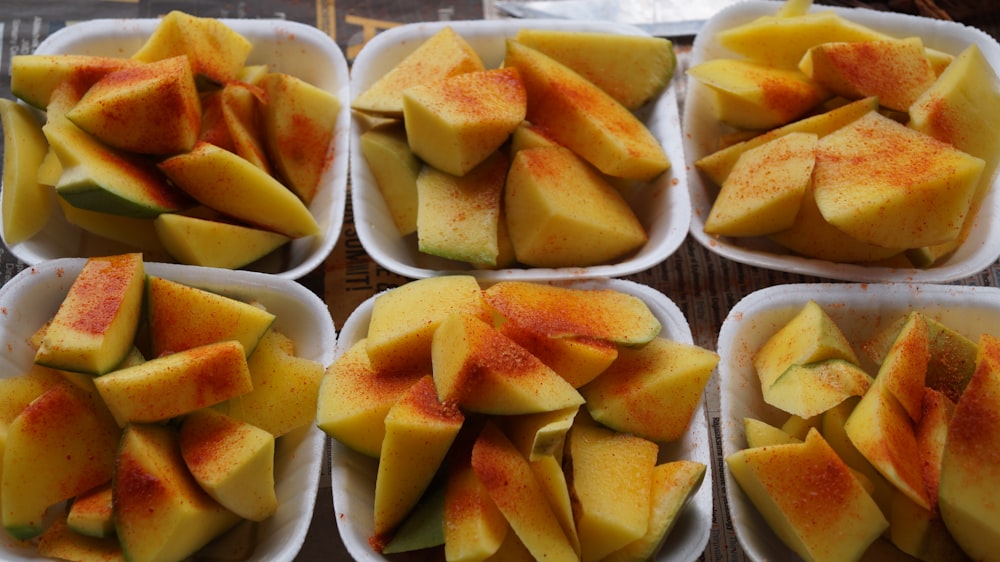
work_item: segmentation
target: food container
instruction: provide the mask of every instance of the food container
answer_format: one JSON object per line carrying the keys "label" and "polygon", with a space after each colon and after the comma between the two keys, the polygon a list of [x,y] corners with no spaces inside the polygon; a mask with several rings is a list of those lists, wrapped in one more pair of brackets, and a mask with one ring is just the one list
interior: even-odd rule
{"label": "food container", "polygon": [[[705,95],[705,86],[690,78],[684,104],[684,149],[688,170],[688,184],[693,213],[690,229],[691,235],[709,250],[734,261],[770,269],[846,281],[869,282],[887,281],[941,283],[957,280],[980,272],[1000,257],[1000,246],[993,242],[1000,233],[1000,179],[994,174],[991,188],[984,200],[966,241],[949,258],[927,269],[903,268],[838,263],[797,256],[761,238],[743,239],[707,235],[703,228],[718,190],[696,170],[694,162],[714,151],[721,127],[713,117],[710,96]],[[974,42],[994,68],[1000,72],[1000,44],[983,31],[958,23],[889,12],[813,5],[812,11],[834,11],[847,19],[897,37],[920,36],[925,46],[956,55]],[[694,41],[690,61],[691,66],[713,59],[732,55],[715,40],[717,32],[776,12],[782,3],[772,1],[748,0],[724,9],[708,20]]]}
{"label": "food container", "polygon": [[[365,251],[379,264],[391,271],[409,278],[425,278],[443,271],[460,271],[485,280],[514,279],[535,280],[586,277],[621,277],[647,269],[663,261],[677,249],[686,237],[690,219],[690,203],[685,187],[686,177],[675,88],[671,84],[659,97],[640,109],[638,115],[664,147],[672,165],[670,170],[630,196],[630,203],[647,231],[648,241],[638,252],[616,263],[589,267],[561,268],[516,268],[492,270],[476,269],[469,265],[420,253],[414,236],[404,237],[399,235],[368,165],[360,150],[359,136],[364,131],[357,121],[352,125],[351,176],[351,193],[355,227]],[[505,38],[514,37],[520,28],[536,28],[628,34],[644,34],[641,30],[626,24],[597,21],[507,19],[421,23],[404,25],[383,31],[365,45],[352,66],[351,95],[353,99],[442,27],[449,26],[469,42],[488,68],[497,68],[504,58]]]}
{"label": "food container", "polygon": [[[292,241],[284,247],[251,267],[289,279],[301,278],[322,264],[335,245],[342,227],[346,203],[350,111],[347,101],[349,97],[349,78],[346,60],[341,50],[331,38],[314,27],[286,20],[246,19],[221,19],[225,24],[251,41],[253,47],[246,64],[267,64],[270,70],[291,74],[333,94],[342,102],[330,151],[333,156],[321,180],[321,184],[309,208],[321,228],[318,235]],[[138,50],[159,24],[158,18],[143,19],[102,19],[79,22],[58,30],[38,45],[35,54],[81,54],[128,57]],[[30,239],[9,249],[20,260],[31,265],[50,259],[66,257],[88,257],[134,251],[135,249],[94,236],[65,221],[58,209],[53,209],[52,218],[43,230]]]}
{"label": "food container", "polygon": [[[686,434],[678,441],[660,446],[660,461],[687,459],[706,464],[706,471],[702,485],[683,510],[656,558],[656,562],[690,562],[702,555],[707,545],[712,523],[713,501],[712,463],[706,413],[703,403],[694,414]],[[373,508],[377,460],[351,450],[332,439],[331,444],[331,479],[335,517],[344,543],[349,553],[360,562],[385,562],[391,559],[372,550],[367,541],[373,532]],[[662,324],[661,336],[683,343],[693,343],[690,328],[681,310],[663,294],[647,286],[627,280],[576,280],[555,282],[563,286],[585,289],[613,289],[642,299]],[[337,347],[338,356],[359,340],[366,337],[375,296],[365,301],[351,314],[340,331]],[[391,560],[422,560],[419,553],[392,555]]]}
{"label": "food container", "polygon": [[[335,328],[325,305],[319,298],[296,282],[261,273],[158,263],[145,263],[147,273],[247,301],[256,300],[277,316],[273,326],[295,342],[298,356],[329,365],[334,354]],[[294,560],[304,542],[311,522],[318,489],[326,436],[311,423],[280,438],[276,441],[275,479],[279,508],[275,515],[257,525],[256,546],[249,559],[259,561]],[[33,362],[34,352],[28,343],[30,336],[53,315],[86,261],[81,258],[65,258],[45,262],[25,269],[0,288],[0,364],[3,378],[26,372]],[[0,532],[0,559],[13,561],[42,559],[34,546],[16,541],[7,533]]]}
{"label": "food container", "polygon": [[[834,320],[854,346],[867,371],[873,375],[878,371],[857,347],[910,311],[919,310],[975,341],[985,332],[997,334],[1000,326],[1000,289],[991,287],[893,283],[879,284],[806,284],[774,286],[751,293],[734,306],[723,323],[718,340],[722,445],[721,453],[724,458],[746,447],[743,423],[744,417],[752,417],[779,427],[789,415],[763,402],[758,376],[752,364],[754,355],[767,339],[785,324],[811,299],[817,302]],[[763,519],[727,469],[723,475],[727,503],[739,543],[751,559],[760,561],[793,559],[797,556],[784,545]]]}

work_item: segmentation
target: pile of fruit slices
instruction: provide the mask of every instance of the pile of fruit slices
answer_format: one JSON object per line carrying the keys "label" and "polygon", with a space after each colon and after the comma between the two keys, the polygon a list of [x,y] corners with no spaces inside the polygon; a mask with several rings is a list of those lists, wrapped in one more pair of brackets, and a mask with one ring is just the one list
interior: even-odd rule
{"label": "pile of fruit slices", "polygon": [[[5,137],[3,208],[4,241],[11,246],[34,237],[49,222],[54,197],[66,220],[86,231],[151,255],[188,264],[237,269],[267,256],[291,240],[319,234],[320,228],[309,209],[328,163],[340,101],[330,93],[289,74],[270,70],[266,65],[246,65],[253,44],[219,20],[173,11],[163,17],[147,41],[130,58],[83,55],[17,55],[11,60],[11,92],[24,103],[0,99],[0,111]],[[40,125],[33,109],[43,111],[44,123]]]}
{"label": "pile of fruit slices", "polygon": [[645,560],[657,551],[690,496],[700,488],[707,467],[697,461],[660,458],[660,446],[683,438],[718,360],[717,353],[660,336],[661,324],[642,299],[611,289],[584,289],[510,280],[482,288],[472,275],[450,275],[414,281],[375,296],[365,337],[346,343],[323,379],[317,409],[317,426],[350,449],[377,460],[370,546],[383,553],[443,548],[446,559],[497,557],[527,552],[539,558],[559,553],[561,559]]}
{"label": "pile of fruit slices", "polygon": [[[257,303],[245,302],[146,273],[140,253],[88,259],[51,320],[37,330],[31,339],[36,351],[34,364],[28,372],[0,379],[0,427],[4,436],[0,482],[3,527],[13,538],[36,544],[39,555],[69,559],[126,555],[133,560],[183,560],[226,531],[270,518],[278,508],[274,471],[276,440],[314,422],[316,398],[324,370],[322,364],[295,355],[295,342],[273,328],[275,316]],[[238,546],[248,552],[255,546],[250,532]]]}
{"label": "pile of fruit slices", "polygon": [[[646,244],[648,233],[624,195],[665,172],[671,164],[663,148],[635,111],[666,89],[676,64],[671,41],[661,38],[607,33],[522,29],[507,41],[502,66],[487,69],[479,55],[459,33],[446,26],[432,35],[357,96],[350,105],[363,129],[358,145],[401,237],[414,234],[418,251],[482,268],[531,267],[583,267],[616,262]],[[623,66],[617,62],[626,58],[634,62]]]}
{"label": "pile of fruit slices", "polygon": [[999,339],[985,332],[976,342],[918,310],[907,313],[866,342],[856,342],[878,369],[874,378],[865,372],[850,340],[822,307],[811,300],[753,355],[764,401],[789,415],[780,428],[755,418],[744,419],[747,448],[727,456],[726,462],[732,476],[774,532],[792,550],[805,559],[856,559],[882,540],[920,561],[988,559],[1000,538],[994,490],[1000,482],[1000,468],[995,451],[1000,442],[1000,425],[995,414],[1000,408],[1000,373],[996,366]]}
{"label": "pile of fruit slices", "polygon": [[694,162],[715,199],[703,226],[706,234],[742,239],[759,238],[798,255],[837,262],[863,263],[897,267],[930,267],[942,261],[962,243],[993,180],[1000,151],[995,131],[1000,122],[1000,79],[975,43],[954,55],[926,47],[919,37],[894,37],[852,21],[832,11],[805,11],[811,2],[788,2],[775,13],[720,31],[716,42],[735,55],[699,62],[687,74],[712,97],[712,110],[723,131],[717,146]]}

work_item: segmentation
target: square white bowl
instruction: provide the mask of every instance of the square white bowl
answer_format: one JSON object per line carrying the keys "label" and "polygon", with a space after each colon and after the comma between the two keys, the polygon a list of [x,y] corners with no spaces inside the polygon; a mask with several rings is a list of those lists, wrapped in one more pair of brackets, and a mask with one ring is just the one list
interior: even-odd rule
{"label": "square white bowl", "polygon": [[[297,355],[328,366],[334,357],[336,334],[333,322],[323,301],[297,282],[258,272],[237,271],[162,263],[145,263],[147,273],[247,301],[256,300],[277,316],[273,327],[295,341]],[[303,545],[312,519],[323,459],[325,436],[313,423],[280,437],[276,443],[275,478],[279,508],[275,515],[257,525],[256,546],[249,559],[264,562],[293,560]],[[27,371],[33,362],[34,352],[28,343],[30,336],[53,315],[86,261],[82,258],[63,258],[45,262],[25,269],[0,288],[0,377],[11,377]],[[0,531],[0,559],[11,561],[43,560],[35,547],[15,541],[9,534]]]}
{"label": "square white bowl", "polygon": [[[420,253],[414,235],[403,237],[398,233],[366,160],[361,153],[359,137],[363,130],[357,121],[351,126],[351,194],[355,228],[365,250],[378,263],[390,271],[409,278],[426,278],[443,271],[468,273],[484,280],[516,279],[529,280],[544,280],[586,277],[621,277],[648,269],[669,257],[685,239],[690,221],[690,200],[685,188],[686,176],[676,93],[672,81],[663,93],[636,113],[663,146],[672,164],[671,169],[629,197],[629,202],[648,233],[648,241],[638,252],[615,263],[588,267],[540,268],[476,269],[469,265]],[[408,24],[386,30],[377,35],[361,50],[352,66],[351,92],[352,100],[441,28],[449,26],[469,42],[488,68],[497,68],[504,59],[505,39],[514,37],[521,28],[603,32],[633,35],[646,34],[634,26],[614,22],[522,19],[435,22]]]}
{"label": "square white bowl", "polygon": [[[799,256],[761,238],[745,239],[722,237],[706,234],[703,228],[718,190],[696,170],[695,162],[714,151],[719,133],[725,129],[713,116],[710,96],[706,95],[706,86],[689,77],[684,104],[684,149],[689,171],[688,183],[693,214],[690,226],[691,235],[709,250],[734,261],[770,269],[847,281],[866,282],[913,282],[940,283],[954,281],[980,272],[1000,257],[1000,246],[995,241],[1000,234],[1000,179],[994,174],[991,187],[976,218],[968,239],[947,259],[928,269],[886,267],[839,263]],[[1000,44],[985,32],[959,23],[875,10],[814,5],[810,11],[832,11],[849,20],[897,37],[920,36],[925,45],[952,54],[957,54],[972,43],[977,44],[994,69],[1000,72]],[[694,40],[690,61],[691,66],[713,59],[736,55],[718,43],[716,36],[721,31],[776,12],[783,3],[770,0],[748,0],[723,9],[707,21]]]}
{"label": "square white bowl", "polygon": [[[854,346],[869,374],[877,372],[870,359],[865,358],[859,345],[888,327],[897,319],[913,310],[920,310],[977,342],[981,333],[1000,333],[1000,289],[993,287],[895,283],[867,284],[808,283],[774,286],[751,293],[734,306],[722,324],[718,340],[722,445],[721,454],[724,458],[746,447],[743,419],[750,416],[780,427],[789,415],[763,401],[759,379],[752,364],[753,357],[766,340],[785,324],[811,299],[816,301],[834,320]],[[739,542],[751,559],[761,561],[797,559],[796,555],[779,540],[726,468],[723,475],[727,504]]]}
{"label": "square white bowl", "polygon": [[[374,532],[373,509],[377,460],[354,451],[331,439],[331,479],[335,516],[342,539],[349,553],[359,562],[417,561],[425,559],[420,552],[387,557],[374,551],[367,542]],[[707,466],[702,485],[684,509],[654,562],[691,562],[703,554],[707,545],[712,524],[713,502],[712,464],[707,417],[703,398],[684,436],[675,442],[660,445],[659,462],[684,459],[700,462]],[[605,279],[601,280],[557,280],[551,284],[583,289],[612,289],[642,299],[663,326],[660,336],[691,345],[693,341],[691,330],[681,310],[663,294],[645,285],[626,280]],[[337,357],[341,355],[355,343],[366,337],[376,295],[363,302],[346,320],[338,338]],[[491,284],[480,281],[483,286]]]}
{"label": "square white bowl", "polygon": [[[288,73],[335,95],[341,103],[336,122],[334,138],[329,149],[332,157],[320,181],[320,186],[309,208],[320,227],[320,234],[295,240],[251,267],[291,279],[301,278],[322,264],[335,245],[342,228],[345,213],[350,141],[349,72],[343,52],[331,38],[314,27],[292,21],[263,19],[220,19],[228,26],[248,39],[253,45],[246,64],[266,64],[271,71]],[[101,19],[79,22],[60,29],[42,41],[34,52],[38,54],[79,54],[128,57],[138,50],[159,24],[159,18],[140,19]],[[9,249],[17,258],[31,266],[45,260],[66,257],[88,257],[133,251],[135,249],[90,234],[65,220],[55,207],[49,223],[35,236]]]}

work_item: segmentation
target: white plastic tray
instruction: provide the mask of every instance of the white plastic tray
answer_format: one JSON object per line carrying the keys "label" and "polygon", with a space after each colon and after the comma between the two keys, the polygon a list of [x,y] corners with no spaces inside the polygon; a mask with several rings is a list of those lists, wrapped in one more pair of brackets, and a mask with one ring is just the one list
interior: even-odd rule
{"label": "white plastic tray", "polygon": [[[246,64],[267,64],[271,70],[291,74],[333,94],[341,101],[331,150],[333,157],[321,180],[320,188],[309,207],[320,227],[320,234],[290,242],[289,247],[279,251],[281,259],[266,258],[258,264],[265,272],[291,279],[301,278],[323,263],[334,247],[341,231],[345,213],[350,141],[349,76],[346,60],[341,50],[331,38],[314,27],[286,20],[222,19],[221,21],[250,40],[253,45]],[[157,18],[143,19],[102,19],[79,22],[58,30],[39,44],[35,54],[81,54],[128,57],[138,50],[160,22]],[[60,212],[55,208],[53,218],[39,234],[9,249],[21,261],[33,265],[44,260],[65,257],[87,257],[134,251],[134,249],[91,235],[64,220]]]}
{"label": "white plastic tray", "polygon": [[[360,562],[386,562],[391,559],[372,550],[367,541],[373,533],[373,508],[377,460],[360,454],[332,439],[331,452],[331,477],[335,517],[344,543],[351,555]],[[702,485],[684,510],[657,557],[655,562],[690,562],[702,555],[707,545],[712,523],[713,500],[712,465],[706,412],[703,401],[693,416],[686,435],[674,443],[660,446],[660,461],[686,459],[706,464],[706,471]],[[638,297],[646,303],[663,326],[661,336],[689,344],[693,342],[690,328],[680,309],[661,293],[647,286],[627,280],[577,280],[558,282],[562,285],[577,288],[608,288]],[[360,305],[349,317],[342,328],[338,339],[337,356],[341,355],[353,344],[366,336],[375,296]],[[421,560],[418,554],[392,556],[392,561]]]}
{"label": "white plastic tray", "polygon": [[[649,241],[636,254],[614,264],[574,268],[517,268],[494,270],[475,269],[462,263],[419,253],[414,236],[400,237],[368,165],[360,151],[358,138],[362,131],[357,121],[351,126],[351,194],[355,226],[362,245],[373,259],[388,270],[410,278],[425,278],[443,271],[460,271],[487,280],[512,279],[537,280],[588,277],[621,277],[648,269],[669,257],[680,245],[686,236],[690,221],[690,201],[685,187],[687,179],[675,89],[671,84],[659,97],[641,110],[639,116],[665,148],[673,167],[646,188],[638,191],[630,202],[647,231]],[[440,22],[409,24],[385,30],[368,42],[358,55],[352,67],[351,94],[353,99],[446,24],[467,40],[482,58],[487,68],[497,68],[503,60],[506,38],[515,36],[519,28],[538,28],[605,32],[623,34],[644,34],[637,28],[630,25],[596,21],[510,19]]]}
{"label": "white plastic tray", "polygon": [[[709,250],[734,261],[770,269],[847,281],[868,282],[890,281],[939,283],[957,280],[980,272],[1000,257],[1000,244],[995,243],[1000,233],[1000,180],[994,175],[992,189],[983,202],[968,239],[952,256],[938,265],[925,269],[882,267],[837,263],[792,255],[775,244],[708,235],[703,230],[717,189],[704,179],[693,164],[700,158],[713,152],[721,127],[713,117],[710,97],[705,94],[705,85],[688,78],[684,112],[684,150],[689,169],[688,182],[693,213],[690,228],[691,235]],[[850,20],[898,37],[920,36],[926,46],[956,55],[973,42],[977,44],[994,69],[1000,69],[1000,44],[986,33],[959,23],[889,12],[815,5],[810,11],[833,11]],[[708,20],[695,39],[690,58],[691,67],[707,60],[734,55],[716,41],[717,32],[766,15],[773,15],[783,3],[769,0],[747,0],[724,9]]]}
{"label": "white plastic tray", "polygon": [[[146,263],[147,273],[213,291],[246,301],[257,300],[276,316],[274,327],[293,340],[299,356],[329,365],[334,355],[336,332],[325,304],[315,295],[296,282],[257,272],[236,271],[171,264]],[[275,480],[279,507],[275,515],[260,523],[257,530],[257,544],[250,561],[292,561],[304,543],[312,518],[319,481],[326,437],[313,423],[280,438],[276,444]],[[25,269],[0,288],[0,377],[11,377],[27,371],[33,361],[34,353],[28,342],[31,335],[53,315],[86,260],[81,258],[65,258],[50,261]],[[13,561],[42,560],[34,547],[15,541],[9,534],[0,532],[0,559]]]}
{"label": "white plastic tray", "polygon": [[[722,446],[721,453],[724,458],[746,447],[743,418],[752,417],[779,426],[789,415],[763,402],[760,383],[752,364],[754,355],[767,339],[785,324],[812,298],[830,315],[852,343],[870,373],[876,372],[858,346],[912,310],[920,310],[975,341],[985,332],[997,334],[1000,329],[1000,289],[991,287],[893,283],[873,284],[834,283],[776,285],[750,294],[732,308],[722,325],[718,341]],[[779,540],[726,469],[723,475],[727,503],[738,540],[749,557],[756,561],[792,560],[798,557]]]}

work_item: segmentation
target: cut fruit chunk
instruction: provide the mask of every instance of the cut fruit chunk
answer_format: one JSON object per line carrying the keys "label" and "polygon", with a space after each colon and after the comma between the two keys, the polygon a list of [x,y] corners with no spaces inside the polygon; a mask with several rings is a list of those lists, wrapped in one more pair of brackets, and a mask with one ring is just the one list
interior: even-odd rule
{"label": "cut fruit chunk", "polygon": [[274,322],[275,315],[260,307],[217,293],[161,277],[150,275],[146,284],[146,302],[150,349],[152,358],[186,350],[203,345],[229,340],[239,340],[248,357],[256,348],[258,343]]}
{"label": "cut fruit chunk", "polygon": [[571,484],[571,495],[574,499],[574,513],[580,541],[581,559],[585,562],[596,561],[646,535],[649,523],[653,474],[659,448],[656,443],[636,436],[621,434],[595,424],[577,423],[570,431],[567,444],[567,453],[572,471],[567,479]]}
{"label": "cut fruit chunk", "polygon": [[557,410],[578,406],[583,403],[583,397],[566,381],[531,354],[478,317],[466,314],[454,314],[444,319],[434,333],[432,344],[432,372],[439,399],[443,402],[453,403],[464,410],[490,414],[514,415]]}
{"label": "cut fruit chunk", "polygon": [[66,117],[82,129],[108,145],[127,152],[154,155],[169,155],[189,151],[194,145],[200,132],[202,114],[199,96],[188,58],[181,56],[111,72],[97,81],[67,113]]}
{"label": "cut fruit chunk", "polygon": [[531,123],[544,127],[556,141],[572,150],[604,173],[612,176],[647,181],[667,170],[671,164],[661,144],[638,118],[598,87],[564,65],[536,50],[508,39],[504,65],[518,68],[524,83],[528,98],[527,118]]}
{"label": "cut fruit chunk", "polygon": [[[825,220],[859,241],[888,248],[904,248],[936,244],[957,238],[970,209],[985,162],[925,134],[920,133],[876,112],[871,112],[835,132],[820,139],[813,179],[817,206]],[[901,173],[887,173],[889,169]]]}
{"label": "cut fruit chunk", "polygon": [[154,164],[141,156],[111,149],[66,119],[51,120],[43,126],[43,132],[62,166],[62,173],[55,187],[57,194],[74,206],[89,210],[139,218],[152,218],[164,212],[180,211],[193,205],[191,199],[170,183]]}
{"label": "cut fruit chunk", "polygon": [[638,297],[617,291],[604,289],[574,289],[547,284],[516,281],[502,281],[483,290],[484,300],[505,319],[525,328],[550,337],[586,337],[604,340],[628,346],[646,344],[660,333],[662,325],[645,303]]}
{"label": "cut fruit chunk", "polygon": [[499,255],[499,224],[502,212],[501,202],[509,161],[503,152],[496,151],[476,167],[461,176],[452,175],[431,166],[424,166],[415,179],[418,203],[416,225],[418,250],[424,253],[487,267],[496,265]]}
{"label": "cut fruit chunk", "polygon": [[115,463],[113,494],[117,535],[127,560],[182,560],[240,521],[239,516],[223,507],[202,490],[187,469],[180,451],[176,430],[168,426],[149,424],[130,424],[124,433]]}
{"label": "cut fruit chunk", "polygon": [[241,517],[254,521],[262,521],[275,513],[278,507],[278,500],[275,492],[274,465],[275,438],[271,433],[250,424],[236,420],[207,407],[187,415],[183,420],[179,429],[178,442],[184,462],[199,485],[215,500]]}
{"label": "cut fruit chunk", "polygon": [[289,242],[290,238],[280,233],[229,223],[203,219],[174,213],[164,213],[155,219],[153,225],[156,234],[165,252],[181,263],[192,265],[230,269],[242,268],[268,255]]}
{"label": "cut fruit chunk", "polygon": [[[783,543],[807,560],[857,559],[888,527],[888,522],[853,472],[815,430],[811,430],[803,443],[744,449],[728,456],[725,460],[732,476]],[[804,489],[816,494],[816,501],[800,501]]]}
{"label": "cut fruit chunk", "polygon": [[348,447],[370,457],[378,458],[385,433],[384,419],[390,408],[408,388],[420,378],[423,374],[395,376],[391,374],[380,374],[372,368],[366,349],[366,339],[362,338],[346,350],[341,356],[327,371],[322,380],[317,403],[316,424],[323,431]]}
{"label": "cut fruit chunk", "polygon": [[6,441],[3,451],[2,487],[0,493],[3,526],[9,534],[18,539],[28,539],[39,535],[45,527],[44,514],[49,507],[96,487],[111,479],[117,443],[121,433],[90,396],[68,382],[56,383],[34,400],[12,421],[6,431]]}
{"label": "cut fruit chunk", "polygon": [[533,48],[560,62],[595,84],[631,111],[637,109],[660,94],[669,84],[676,66],[676,58],[672,42],[666,38],[638,35],[522,28],[515,37],[518,42]]}
{"label": "cut fruit chunk", "polygon": [[818,136],[814,134],[793,132],[748,150],[742,154],[725,180],[705,222],[704,229],[706,233],[727,236],[760,236],[785,230],[793,226],[803,199],[812,180]]}
{"label": "cut fruit chunk", "polygon": [[36,363],[58,369],[99,375],[108,372],[119,364],[131,350],[139,322],[142,307],[145,277],[142,253],[128,253],[109,257],[89,258],[74,281],[47,329],[35,356]]}
{"label": "cut fruit chunk", "polygon": [[177,10],[172,10],[163,17],[154,31],[136,53],[131,56],[133,60],[151,62],[185,54],[191,62],[193,71],[200,80],[223,84],[236,79],[253,47],[249,40],[216,18],[194,16]]}
{"label": "cut fruit chunk", "polygon": [[436,82],[413,86],[403,91],[403,119],[410,148],[414,154],[433,167],[451,175],[462,176],[480,164],[497,150],[524,119],[527,111],[527,96],[518,71],[512,67],[462,73]]}
{"label": "cut fruit chunk", "polygon": [[665,338],[655,338],[644,346],[633,348],[622,348],[616,361],[597,378],[579,390],[586,400],[586,408],[595,420],[619,432],[632,434],[657,442],[667,442],[676,440],[683,436],[701,403],[705,387],[719,360],[718,354],[694,345],[678,342]]}
{"label": "cut fruit chunk", "polygon": [[536,559],[577,560],[577,554],[566,535],[528,461],[521,455],[496,423],[488,421],[475,440],[472,450],[472,465],[475,473],[511,527],[509,534],[516,535]]}
{"label": "cut fruit chunk", "polygon": [[404,127],[396,121],[386,125],[366,130],[359,138],[359,147],[368,165],[400,235],[405,236],[417,230],[418,203],[416,179],[422,167],[421,163],[409,147]]}
{"label": "cut fruit chunk", "polygon": [[946,526],[962,549],[973,559],[990,559],[996,555],[996,545],[1000,543],[1000,507],[995,500],[995,491],[1000,481],[1000,465],[995,454],[1000,446],[1000,418],[996,415],[1000,408],[1000,340],[990,335],[982,335],[979,340],[979,352],[976,371],[957,404],[950,422],[941,465],[938,507]]}
{"label": "cut fruit chunk", "polygon": [[269,73],[261,78],[257,85],[264,90],[268,102],[260,110],[263,132],[263,144],[278,176],[307,205],[312,202],[320,187],[323,174],[334,156],[331,150],[331,142],[335,135],[336,124],[341,104],[339,99],[333,94],[287,73]]}
{"label": "cut fruit chunk", "polygon": [[350,107],[356,110],[395,117],[403,117],[403,99],[402,92],[407,88],[418,84],[433,82],[453,75],[486,69],[483,62],[468,42],[450,27],[445,26],[417,47],[395,66],[354,98]]}
{"label": "cut fruit chunk", "polygon": [[209,207],[258,227],[276,232],[291,238],[298,238],[320,234],[320,228],[315,218],[301,199],[276,179],[246,160],[233,153],[206,142],[200,140],[191,151],[162,161],[157,165],[167,176],[194,199]]}
{"label": "cut fruit chunk", "polygon": [[226,340],[154,358],[134,366],[113,371],[95,379],[96,388],[121,427],[132,422],[159,422],[219,403],[252,390],[252,384],[243,346],[236,340]]}
{"label": "cut fruit chunk", "polygon": [[791,365],[764,393],[764,401],[786,412],[805,418],[810,418],[821,414],[852,396],[862,396],[871,386],[873,379],[860,367],[842,359],[830,359],[812,363]]}
{"label": "cut fruit chunk", "polygon": [[478,281],[472,275],[452,275],[417,280],[377,295],[374,301],[367,336],[367,351],[373,367],[377,370],[385,372],[398,371],[411,371],[426,374],[431,372],[431,344],[434,332],[441,322],[451,314],[457,312],[470,313],[486,320],[489,316]]}
{"label": "cut fruit chunk", "polygon": [[580,267],[612,262],[630,254],[643,246],[649,240],[645,229],[624,197],[600,174],[570,149],[558,146],[519,149],[514,157],[507,175],[503,202],[507,226],[514,253],[518,261],[534,267]]}
{"label": "cut fruit chunk", "polygon": [[827,93],[798,70],[780,68],[742,59],[718,58],[708,60],[690,68],[687,74],[708,88],[715,117],[721,122],[740,129],[767,130],[787,124],[799,118],[827,97]]}
{"label": "cut fruit chunk", "polygon": [[463,424],[464,416],[454,405],[444,404],[439,401],[430,375],[418,379],[390,409],[385,419],[386,433],[382,446],[376,476],[374,507],[374,534],[370,540],[371,544],[383,544],[416,504],[429,486]]}
{"label": "cut fruit chunk", "polygon": [[842,359],[856,365],[859,361],[850,343],[838,325],[817,302],[810,300],[779,329],[772,335],[758,351],[753,360],[754,367],[760,380],[762,392],[766,395],[768,389],[791,365],[811,363],[828,359]]}
{"label": "cut fruit chunk", "polygon": [[39,183],[39,169],[49,151],[48,144],[38,121],[27,106],[3,98],[0,102],[0,123],[3,129],[3,188],[0,192],[0,213],[2,213],[3,239],[8,246],[12,246],[30,238],[43,229],[52,213],[53,193],[50,187]]}
{"label": "cut fruit chunk", "polygon": [[920,37],[869,41],[840,41],[823,43],[811,48],[798,65],[804,74],[834,94],[850,99],[856,99],[871,96],[877,97],[881,106],[900,111],[907,111],[912,103],[937,79]]}

